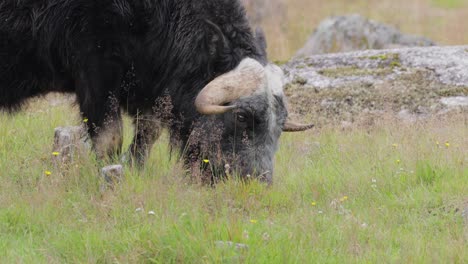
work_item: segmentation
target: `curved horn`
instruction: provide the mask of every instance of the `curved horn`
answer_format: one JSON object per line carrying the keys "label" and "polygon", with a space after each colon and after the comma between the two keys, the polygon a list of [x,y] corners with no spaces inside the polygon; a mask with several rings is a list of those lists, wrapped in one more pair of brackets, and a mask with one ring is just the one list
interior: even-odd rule
{"label": "curved horn", "polygon": [[235,105],[225,106],[224,105],[241,97],[253,94],[261,85],[265,78],[264,68],[260,63],[253,59],[247,58],[242,61],[237,68],[216,78],[205,86],[198,95],[195,101],[195,106],[198,112],[205,115],[222,114],[237,107]]}
{"label": "curved horn", "polygon": [[314,127],[316,125],[312,124],[303,124],[297,123],[293,121],[289,120],[288,119],[284,125],[283,131],[286,132],[299,132],[308,130]]}

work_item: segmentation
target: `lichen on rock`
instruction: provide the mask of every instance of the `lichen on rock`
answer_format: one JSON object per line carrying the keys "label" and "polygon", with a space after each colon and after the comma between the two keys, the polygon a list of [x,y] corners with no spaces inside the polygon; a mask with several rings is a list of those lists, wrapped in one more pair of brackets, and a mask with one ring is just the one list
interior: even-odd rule
{"label": "lichen on rock", "polygon": [[413,118],[445,113],[449,111],[468,111],[467,105],[448,103],[453,101],[462,102],[468,99],[468,54],[466,45],[457,47],[425,47],[384,50],[371,50],[347,53],[312,56],[293,60],[283,66],[287,82],[285,90],[290,99],[292,110],[300,116],[307,116],[319,124],[339,122],[354,122],[364,116],[372,115],[379,116],[387,113],[404,118],[409,116]]}

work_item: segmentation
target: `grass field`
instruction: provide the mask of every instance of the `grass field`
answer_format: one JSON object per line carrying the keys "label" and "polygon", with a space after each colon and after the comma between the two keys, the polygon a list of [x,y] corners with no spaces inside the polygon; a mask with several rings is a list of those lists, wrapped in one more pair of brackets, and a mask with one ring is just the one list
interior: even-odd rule
{"label": "grass field", "polygon": [[[442,116],[414,123],[406,123],[384,116],[375,124],[343,128],[329,125],[304,133],[283,135],[277,155],[274,184],[270,187],[254,182],[247,184],[232,180],[210,187],[193,184],[174,155],[170,156],[166,137],[159,141],[145,169],[140,171],[126,168],[124,181],[113,191],[100,191],[99,167],[92,154],[82,156],[64,168],[55,168],[51,162],[54,127],[80,124],[78,110],[54,95],[45,99],[35,100],[22,112],[12,115],[0,113],[0,264],[7,263],[468,263],[468,222],[464,222],[460,211],[468,207],[468,118],[466,111],[459,114]],[[272,15],[262,22],[267,34],[271,60],[287,60],[301,47],[320,21],[329,16],[356,13],[393,25],[408,33],[426,36],[441,44],[468,44],[468,0],[384,0],[380,1],[362,0],[279,0],[286,4],[282,18]],[[125,146],[130,143],[132,131],[126,119]],[[239,243],[248,247],[238,249],[227,242]]]}
{"label": "grass field", "polygon": [[[352,127],[345,130],[327,126],[303,134],[284,134],[278,154],[273,186],[269,187],[256,183],[246,184],[233,180],[218,184],[215,188],[191,184],[174,157],[170,160],[166,139],[155,146],[150,162],[143,172],[126,170],[124,182],[113,191],[99,192],[98,166],[89,154],[64,169],[54,169],[51,160],[52,155],[53,129],[58,126],[80,124],[77,111],[66,104],[52,104],[45,100],[33,102],[27,110],[13,116],[0,114],[0,263],[309,263],[468,263],[468,227],[463,221],[460,210],[468,205],[468,136],[467,115],[457,115],[409,124],[386,118],[371,127]],[[216,241],[230,241],[247,245],[248,249],[236,249]],[[128,146],[131,131],[127,128],[126,141]]]}

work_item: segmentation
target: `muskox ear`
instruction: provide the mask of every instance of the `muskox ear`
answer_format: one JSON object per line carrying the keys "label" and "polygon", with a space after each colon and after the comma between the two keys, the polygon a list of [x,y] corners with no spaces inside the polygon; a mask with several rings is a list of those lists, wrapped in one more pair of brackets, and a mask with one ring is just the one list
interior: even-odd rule
{"label": "muskox ear", "polygon": [[258,27],[257,26],[255,33],[255,37],[258,45],[260,49],[266,50],[267,48],[267,44],[265,34],[262,28]]}
{"label": "muskox ear", "polygon": [[262,56],[266,61],[267,58],[267,44],[265,34],[262,28],[258,27],[257,26],[255,33],[255,38],[257,46]]}

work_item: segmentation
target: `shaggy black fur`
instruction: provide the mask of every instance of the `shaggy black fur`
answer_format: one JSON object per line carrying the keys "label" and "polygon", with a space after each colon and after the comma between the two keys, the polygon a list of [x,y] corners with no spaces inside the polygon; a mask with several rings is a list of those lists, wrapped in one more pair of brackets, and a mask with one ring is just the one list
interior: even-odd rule
{"label": "shaggy black fur", "polygon": [[243,8],[238,0],[19,0],[1,0],[0,5],[0,109],[14,111],[28,98],[53,91],[75,93],[83,116],[89,119],[89,132],[92,138],[98,134],[100,128],[105,128],[107,120],[120,119],[120,107],[132,115],[151,112],[159,99],[166,97],[171,99],[171,116],[177,120],[172,123],[172,136],[186,144],[194,122],[201,117],[194,109],[193,101],[201,89],[214,78],[235,68],[243,58],[251,57],[266,65],[267,61],[264,45],[257,42],[250,28]]}
{"label": "shaggy black fur", "polygon": [[[53,91],[76,92],[82,113],[97,126],[101,126],[107,111],[109,94],[116,96],[119,102],[133,115],[139,110],[152,107],[156,98],[168,90],[176,108],[173,113],[181,113],[185,116],[194,112],[192,100],[204,85],[218,75],[233,69],[243,57],[259,58],[261,54],[255,43],[242,7],[238,1],[228,0],[88,0],[2,0],[0,6],[0,107],[13,109],[17,107],[27,98]],[[130,91],[120,84],[128,71],[134,71],[139,85],[132,85]]]}

